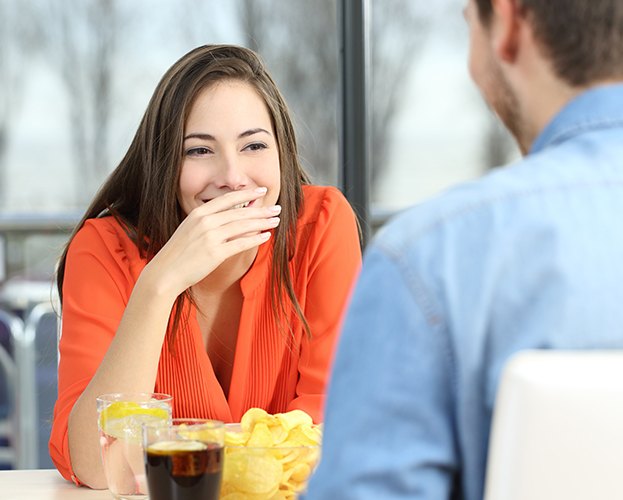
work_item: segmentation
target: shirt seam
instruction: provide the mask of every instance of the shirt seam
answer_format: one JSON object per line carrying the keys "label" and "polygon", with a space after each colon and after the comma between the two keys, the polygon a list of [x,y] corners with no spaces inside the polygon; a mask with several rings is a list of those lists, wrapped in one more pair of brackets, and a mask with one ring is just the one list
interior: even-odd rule
{"label": "shirt seam", "polygon": [[431,329],[437,330],[439,335],[443,335],[443,343],[446,357],[451,368],[451,372],[450,376],[452,381],[453,399],[456,405],[457,390],[458,388],[458,378],[456,366],[456,357],[454,353],[453,345],[448,330],[446,321],[439,305],[435,306],[433,296],[428,290],[426,286],[406,260],[403,254],[389,247],[386,247],[381,244],[376,244],[378,250],[386,256],[390,262],[394,264],[399,271],[399,275],[404,282],[407,288],[411,293],[413,301],[419,307]]}
{"label": "shirt seam", "polygon": [[[623,179],[605,179],[600,181],[585,181],[553,186],[543,186],[537,189],[528,189],[492,196],[459,206],[436,218],[420,228],[409,242],[410,243],[443,226],[452,223],[461,216],[465,216],[473,213],[479,210],[514,200],[536,196],[546,193],[562,192],[571,190],[582,187],[605,187],[610,188],[623,187]],[[388,254],[394,255],[398,258],[398,248],[395,253],[389,246],[393,244],[383,244],[384,242],[378,241],[377,244],[387,250]],[[404,248],[405,243],[402,239],[395,247]]]}
{"label": "shirt seam", "polygon": [[537,150],[532,152],[534,153],[546,149],[551,146],[558,145],[571,139],[576,136],[586,132],[600,131],[606,129],[610,129],[623,127],[623,121],[619,118],[596,118],[594,119],[587,119],[563,128],[557,132],[553,132],[550,138]]}

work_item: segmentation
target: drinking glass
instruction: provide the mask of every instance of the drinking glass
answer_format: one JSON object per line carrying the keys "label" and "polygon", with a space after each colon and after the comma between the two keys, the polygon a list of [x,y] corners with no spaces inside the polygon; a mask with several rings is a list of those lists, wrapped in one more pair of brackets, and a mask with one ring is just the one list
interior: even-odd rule
{"label": "drinking glass", "polygon": [[150,500],[218,500],[222,477],[224,453],[224,436],[225,428],[223,422],[212,420],[211,419],[174,419],[168,424],[164,422],[153,422],[143,425],[143,436],[145,467]]}
{"label": "drinking glass", "polygon": [[114,497],[119,500],[139,500],[147,498],[147,491],[142,442],[142,424],[149,422],[170,422],[172,413],[171,406],[172,396],[160,393],[116,393],[97,396],[98,421],[102,460],[108,487]]}

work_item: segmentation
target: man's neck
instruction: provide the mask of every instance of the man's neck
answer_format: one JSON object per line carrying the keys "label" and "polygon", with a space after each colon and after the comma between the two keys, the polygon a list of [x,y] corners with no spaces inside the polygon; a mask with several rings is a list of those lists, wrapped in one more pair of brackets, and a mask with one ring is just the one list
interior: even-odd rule
{"label": "man's neck", "polygon": [[525,154],[529,151],[536,138],[561,110],[575,97],[587,89],[585,87],[573,87],[557,77],[550,65],[549,60],[543,58],[533,57],[526,61],[527,63],[522,70],[522,77],[516,79],[518,97],[522,107],[521,112],[523,119],[523,128],[518,139],[520,150]]}

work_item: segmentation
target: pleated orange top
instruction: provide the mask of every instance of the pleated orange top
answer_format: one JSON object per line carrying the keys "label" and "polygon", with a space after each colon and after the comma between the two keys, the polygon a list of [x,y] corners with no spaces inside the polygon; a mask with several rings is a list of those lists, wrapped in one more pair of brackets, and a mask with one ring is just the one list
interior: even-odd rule
{"label": "pleated orange top", "polygon": [[[212,368],[192,306],[175,340],[175,352],[170,352],[168,338],[164,341],[154,390],[173,395],[174,416],[213,418],[229,422],[239,421],[244,412],[251,407],[260,407],[271,413],[283,412],[297,408],[305,410],[318,422],[321,418],[326,382],[344,308],[361,261],[357,227],[352,209],[341,193],[332,187],[304,186],[304,206],[298,222],[296,251],[290,265],[296,295],[310,326],[313,337],[309,340],[298,318],[293,314],[294,340],[288,341],[288,334],[276,328],[271,304],[269,283],[272,258],[272,243],[261,245],[254,262],[241,281],[243,300],[230,389],[227,398]],[[140,258],[137,248],[114,218],[106,217],[88,221],[75,237],[69,249],[64,284],[58,391],[50,443],[51,457],[64,478],[74,479],[70,461],[67,434],[68,419],[73,406],[94,375],[115,333],[135,283],[146,262]]]}

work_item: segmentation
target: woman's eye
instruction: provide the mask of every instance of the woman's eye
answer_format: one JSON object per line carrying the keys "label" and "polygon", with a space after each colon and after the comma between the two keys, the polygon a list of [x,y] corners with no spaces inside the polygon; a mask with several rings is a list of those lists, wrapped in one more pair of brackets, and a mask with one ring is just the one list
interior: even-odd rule
{"label": "woman's eye", "polygon": [[211,149],[204,147],[196,147],[187,150],[186,153],[187,156],[203,156],[211,153]]}
{"label": "woman's eye", "polygon": [[250,144],[244,148],[245,150],[254,151],[259,151],[267,148],[267,145],[263,143],[259,142],[258,143],[254,143]]}

